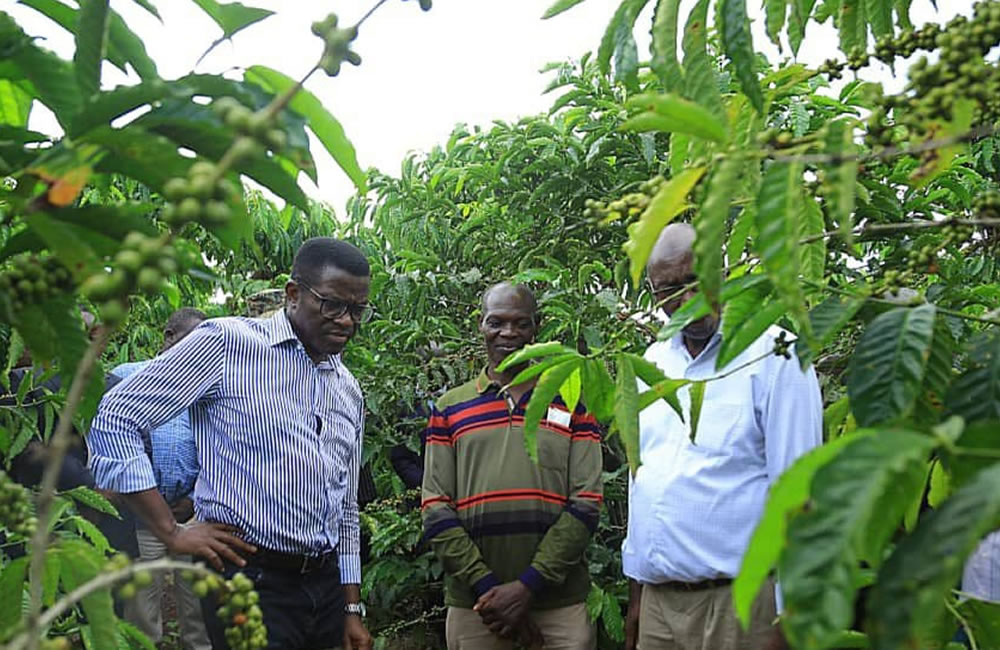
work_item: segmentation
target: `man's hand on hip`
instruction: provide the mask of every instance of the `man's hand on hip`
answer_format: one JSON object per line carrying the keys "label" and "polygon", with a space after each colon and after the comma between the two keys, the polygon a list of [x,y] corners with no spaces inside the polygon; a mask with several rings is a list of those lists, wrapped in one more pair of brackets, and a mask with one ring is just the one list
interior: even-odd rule
{"label": "man's hand on hip", "polygon": [[242,556],[255,553],[257,549],[237,536],[239,532],[235,527],[217,523],[199,522],[186,526],[177,526],[164,541],[171,554],[178,555],[185,554],[202,557],[208,560],[211,565],[219,571],[223,570],[223,559],[241,567],[247,563]]}
{"label": "man's hand on hip", "polygon": [[508,638],[514,634],[518,626],[526,618],[533,596],[531,591],[521,580],[516,580],[492,588],[479,598],[473,608],[481,617],[483,621],[496,634],[502,638]]}
{"label": "man's hand on hip", "polygon": [[371,650],[373,646],[373,641],[371,636],[365,627],[362,620],[359,616],[352,614],[345,615],[344,629],[343,650]]}

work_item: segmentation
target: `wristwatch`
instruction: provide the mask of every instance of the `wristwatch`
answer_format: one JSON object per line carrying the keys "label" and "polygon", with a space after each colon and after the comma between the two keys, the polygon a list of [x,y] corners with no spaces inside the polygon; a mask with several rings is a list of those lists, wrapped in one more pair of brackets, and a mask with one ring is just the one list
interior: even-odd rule
{"label": "wristwatch", "polygon": [[355,603],[347,603],[345,606],[345,614],[352,615],[356,615],[362,618],[366,618],[366,608],[363,602],[359,602]]}

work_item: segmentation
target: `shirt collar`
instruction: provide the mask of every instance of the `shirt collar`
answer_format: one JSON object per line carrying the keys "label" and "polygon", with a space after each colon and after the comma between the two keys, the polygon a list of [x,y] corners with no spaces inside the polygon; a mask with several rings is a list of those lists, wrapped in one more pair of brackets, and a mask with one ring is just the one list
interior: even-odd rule
{"label": "shirt collar", "polygon": [[[719,326],[702,351],[699,356],[705,355],[707,353],[711,352],[713,348],[721,342],[722,334],[722,323],[720,318]],[[683,331],[678,331],[669,341],[670,346],[674,349],[688,352],[683,338]]]}
{"label": "shirt collar", "polygon": [[[292,341],[306,353],[304,346],[297,336],[283,308],[266,321],[268,325],[268,344],[273,347]],[[339,355],[329,355],[327,359],[317,364],[317,368],[325,370],[331,370],[339,374],[342,363]]]}
{"label": "shirt collar", "polygon": [[478,394],[484,394],[489,388],[494,387],[499,390],[502,386],[496,381],[490,378],[488,372],[488,366],[483,368],[475,383],[476,390]]}

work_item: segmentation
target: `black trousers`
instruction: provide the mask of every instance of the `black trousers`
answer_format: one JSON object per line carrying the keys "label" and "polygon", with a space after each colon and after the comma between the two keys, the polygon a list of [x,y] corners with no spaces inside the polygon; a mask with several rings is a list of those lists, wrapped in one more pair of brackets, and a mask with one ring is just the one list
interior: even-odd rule
{"label": "black trousers", "polygon": [[[226,562],[224,576],[228,579],[240,570],[253,581],[260,598],[259,603],[267,630],[268,650],[323,650],[341,646],[343,641],[345,600],[337,562],[333,561],[320,568],[305,573],[295,570],[277,569],[255,563],[251,557],[243,569]],[[215,613],[219,605],[212,594],[201,602],[207,629],[214,650],[229,650],[223,633],[229,621],[221,621]]]}

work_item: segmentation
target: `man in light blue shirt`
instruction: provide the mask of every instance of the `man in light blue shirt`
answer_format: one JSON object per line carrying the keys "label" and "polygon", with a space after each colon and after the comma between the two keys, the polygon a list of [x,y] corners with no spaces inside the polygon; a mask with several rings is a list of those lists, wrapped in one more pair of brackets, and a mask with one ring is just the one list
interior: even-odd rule
{"label": "man in light blue shirt", "polygon": [[[718,316],[710,315],[691,323],[673,338],[653,344],[644,355],[670,378],[700,380],[729,375],[706,383],[704,400],[694,440],[690,436],[690,416],[683,422],[669,406],[659,400],[640,414],[640,453],[642,464],[630,484],[628,533],[623,546],[623,569],[631,584],[626,649],[659,650],[678,648],[711,648],[715,650],[756,650],[786,647],[779,629],[772,624],[776,614],[775,589],[770,584],[755,602],[749,631],[744,632],[736,618],[731,599],[731,587],[752,534],[762,514],[768,490],[781,473],[800,456],[822,442],[822,401],[814,369],[801,370],[794,354],[790,360],[771,353],[781,328],[772,327],[725,367],[716,369],[722,338]],[[668,318],[697,292],[693,266],[694,229],[686,224],[672,224],[661,233],[646,270],[654,293]],[[677,393],[685,412],[690,413],[690,396],[685,388]]]}
{"label": "man in light blue shirt", "polygon": [[[191,496],[199,470],[194,434],[191,428],[187,410],[153,431],[148,435],[149,454],[158,489],[171,509],[177,522],[186,523],[193,518],[194,511]],[[180,572],[175,572],[174,579],[181,643],[186,650],[207,650],[211,648],[201,611],[200,602],[188,582],[180,578]],[[136,626],[156,644],[162,640],[162,610],[161,603],[165,579],[161,572],[153,575],[153,583],[125,602],[125,618]],[[181,308],[170,316],[165,327],[162,353],[184,338],[207,317],[202,311],[191,308]],[[136,530],[140,557],[144,562],[167,557],[167,548],[141,521]],[[111,372],[112,379],[125,380],[150,364],[148,360],[121,364]]]}

